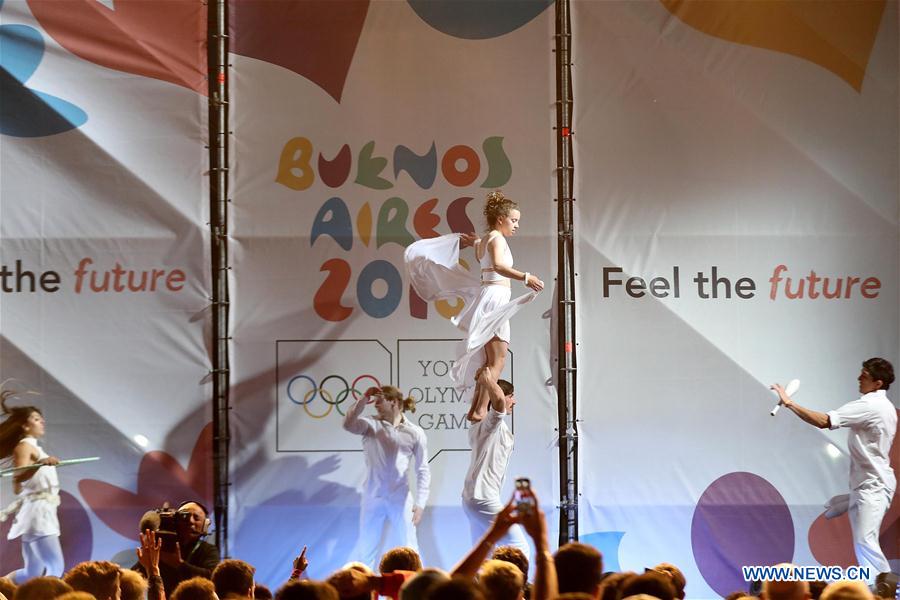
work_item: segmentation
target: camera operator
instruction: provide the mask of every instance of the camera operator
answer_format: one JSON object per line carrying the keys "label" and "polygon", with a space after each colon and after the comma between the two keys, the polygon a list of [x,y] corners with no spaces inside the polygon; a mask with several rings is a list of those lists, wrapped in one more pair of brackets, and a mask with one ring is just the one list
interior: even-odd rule
{"label": "camera operator", "polygon": [[[212,571],[220,561],[216,546],[201,540],[208,532],[209,522],[208,513],[204,505],[196,501],[188,501],[181,504],[174,513],[174,533],[160,530],[160,518],[165,512],[155,511],[160,514],[156,519],[148,518],[151,514],[145,515],[141,522],[141,529],[155,531],[162,542],[159,554],[159,570],[166,596],[170,596],[180,582],[196,577],[211,578]],[[140,562],[132,568],[148,576]]]}

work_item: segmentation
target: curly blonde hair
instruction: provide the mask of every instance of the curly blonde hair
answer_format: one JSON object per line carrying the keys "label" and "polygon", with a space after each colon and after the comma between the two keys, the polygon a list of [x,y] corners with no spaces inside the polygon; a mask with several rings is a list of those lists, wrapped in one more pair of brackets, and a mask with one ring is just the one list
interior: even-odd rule
{"label": "curly blonde hair", "polygon": [[505,196],[501,190],[494,190],[487,195],[483,212],[489,229],[493,229],[501,218],[509,216],[510,212],[518,209],[518,204],[513,200]]}
{"label": "curly blonde hair", "polygon": [[382,394],[387,400],[399,402],[403,411],[415,412],[416,408],[415,401],[412,397],[404,397],[402,392],[396,386],[386,385],[380,388]]}

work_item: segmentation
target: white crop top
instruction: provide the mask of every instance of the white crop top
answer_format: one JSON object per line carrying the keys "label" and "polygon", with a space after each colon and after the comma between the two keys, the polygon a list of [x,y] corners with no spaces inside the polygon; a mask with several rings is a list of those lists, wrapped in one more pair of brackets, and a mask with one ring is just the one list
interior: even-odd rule
{"label": "white crop top", "polygon": [[[488,239],[485,245],[484,252],[479,261],[482,270],[481,277],[483,282],[508,282],[509,278],[502,275],[494,270],[494,265],[487,247],[487,243],[499,236],[494,236]],[[513,258],[510,250],[508,244],[504,244],[504,250],[505,266],[512,267],[513,263]]]}

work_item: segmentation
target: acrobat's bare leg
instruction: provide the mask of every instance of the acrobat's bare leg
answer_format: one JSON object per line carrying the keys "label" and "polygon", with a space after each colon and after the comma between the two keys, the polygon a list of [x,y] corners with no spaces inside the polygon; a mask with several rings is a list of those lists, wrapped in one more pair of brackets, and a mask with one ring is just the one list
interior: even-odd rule
{"label": "acrobat's bare leg", "polygon": [[[491,378],[496,381],[500,376],[503,370],[508,349],[508,343],[497,337],[493,337],[485,346],[485,350],[486,360],[484,368],[489,369]],[[474,422],[480,421],[486,414],[490,399],[487,389],[482,386],[477,385],[467,417],[469,421]]]}

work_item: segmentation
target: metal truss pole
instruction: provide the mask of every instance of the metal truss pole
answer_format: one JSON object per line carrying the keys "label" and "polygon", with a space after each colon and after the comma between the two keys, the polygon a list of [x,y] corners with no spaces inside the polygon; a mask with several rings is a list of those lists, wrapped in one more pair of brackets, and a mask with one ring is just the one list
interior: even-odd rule
{"label": "metal truss pole", "polygon": [[215,532],[215,542],[223,556],[228,556],[229,447],[230,436],[229,409],[229,383],[230,373],[229,350],[229,296],[228,275],[229,265],[228,240],[228,96],[227,61],[228,43],[226,9],[226,0],[211,0],[209,7],[210,29],[208,71],[211,75],[209,85],[209,115],[211,180],[210,233],[211,231],[213,348],[212,363],[213,406],[213,472]]}
{"label": "metal truss pole", "polygon": [[556,0],[556,73],[557,95],[556,99],[557,117],[556,129],[557,139],[557,222],[558,226],[557,311],[558,372],[557,377],[560,480],[560,508],[559,545],[578,539],[578,437],[576,403],[576,381],[577,372],[575,330],[575,284],[573,226],[573,173],[572,130],[571,39],[570,0]]}

